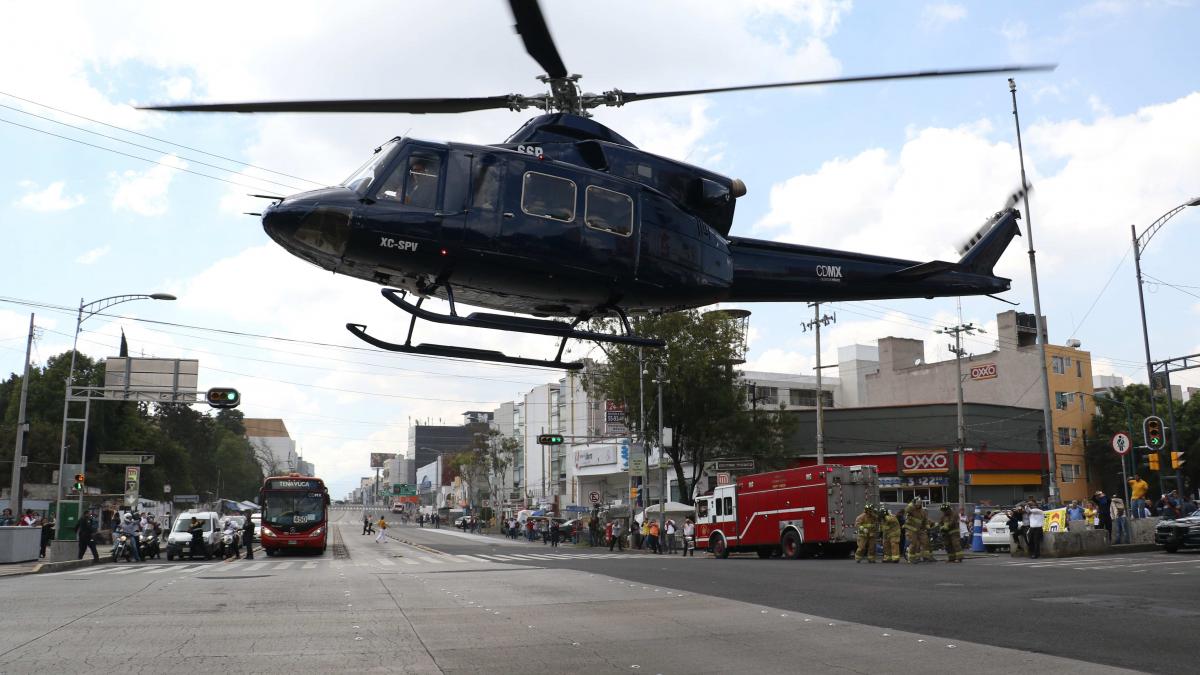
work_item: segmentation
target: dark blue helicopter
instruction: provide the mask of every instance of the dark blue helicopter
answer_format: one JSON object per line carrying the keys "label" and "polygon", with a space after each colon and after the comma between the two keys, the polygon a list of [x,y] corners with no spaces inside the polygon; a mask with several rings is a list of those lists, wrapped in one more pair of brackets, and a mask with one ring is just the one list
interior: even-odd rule
{"label": "dark blue helicopter", "polygon": [[[568,338],[657,347],[663,342],[632,334],[627,315],[690,308],[723,302],[836,301],[996,294],[1009,289],[1010,280],[993,275],[993,267],[1018,231],[1018,212],[1008,206],[987,220],[957,262],[921,262],[731,236],[736,199],[747,192],[742,181],[643,151],[620,135],[590,118],[589,109],[658,98],[754,89],[1049,69],[1054,66],[1020,66],[918,72],[682,91],[583,93],[563,64],[536,0],[509,0],[527,51],[548,74],[539,78],[551,88],[546,94],[464,98],[307,101],[157,106],[149,109],[178,111],[454,113],[496,108],[547,110],[526,123],[503,143],[492,145],[443,144],[398,137],[377,148],[373,157],[340,185],[286,197],[259,195],[274,201],[261,215],[265,231],[286,250],[323,268],[384,285],[383,296],[412,316],[405,343],[386,342],[368,334],[364,325],[346,325],[356,336],[380,348],[410,353],[572,369],[583,364],[561,360]],[[417,318],[448,324],[549,335],[562,338],[554,360],[527,359],[475,348],[411,343]],[[620,317],[624,335],[578,329],[583,320],[608,315]],[[457,302],[536,317],[481,312],[459,316]],[[421,308],[430,295],[450,301],[448,316]]]}

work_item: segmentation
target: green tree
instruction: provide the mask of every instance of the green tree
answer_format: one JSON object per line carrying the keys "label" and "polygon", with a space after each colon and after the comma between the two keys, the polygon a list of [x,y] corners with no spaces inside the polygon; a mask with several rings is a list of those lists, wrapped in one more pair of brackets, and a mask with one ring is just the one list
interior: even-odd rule
{"label": "green tree", "polygon": [[[1149,388],[1139,383],[1123,387],[1115,387],[1106,395],[1096,397],[1097,413],[1094,419],[1096,438],[1088,440],[1086,451],[1089,472],[1094,479],[1098,477],[1106,494],[1124,494],[1121,478],[1120,458],[1111,448],[1111,437],[1118,432],[1129,432],[1136,447],[1144,444],[1142,422],[1151,412]],[[1200,423],[1200,397],[1195,397],[1185,404],[1175,403],[1175,418],[1178,429],[1167,429],[1169,450],[1173,434],[1177,434],[1174,440],[1179,450],[1185,452],[1186,461],[1183,468],[1186,486],[1195,487],[1200,476]],[[1149,468],[1148,455],[1144,449],[1135,449],[1136,465],[1131,469],[1130,460],[1126,459],[1126,472],[1139,473],[1150,485],[1150,496],[1157,497],[1160,493],[1160,482]],[[1160,390],[1156,395],[1157,413],[1169,425],[1166,396]],[[1168,475],[1173,473],[1167,463],[1163,473]],[[1174,488],[1173,482],[1168,481],[1169,490]]]}
{"label": "green tree", "polygon": [[[732,366],[741,337],[738,324],[720,313],[690,310],[636,318],[632,326],[636,334],[666,341],[664,349],[645,349],[639,365],[639,348],[622,345],[601,345],[608,361],[584,379],[585,388],[594,395],[625,402],[632,430],[645,429],[645,440],[652,445],[658,442],[657,383],[660,368],[663,375],[663,425],[673,430],[673,446],[666,449],[684,502],[691,503],[692,489],[705,462],[727,456],[754,457],[763,468],[774,468],[785,463],[783,443],[793,422],[778,411],[747,409],[744,383]],[[639,414],[639,373],[644,372],[646,424]],[[596,322],[595,328],[613,330],[612,322]],[[684,464],[692,464],[690,475],[685,474]]]}

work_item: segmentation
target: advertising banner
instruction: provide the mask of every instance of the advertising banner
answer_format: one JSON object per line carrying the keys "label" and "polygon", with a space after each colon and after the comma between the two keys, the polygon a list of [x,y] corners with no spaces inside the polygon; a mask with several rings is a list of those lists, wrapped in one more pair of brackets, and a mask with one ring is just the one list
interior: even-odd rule
{"label": "advertising banner", "polygon": [[1044,511],[1045,522],[1043,526],[1044,532],[1052,532],[1067,531],[1068,527],[1066,508],[1061,508]]}
{"label": "advertising banner", "polygon": [[609,399],[605,401],[605,436],[622,436],[628,434],[626,418],[626,409],[624,403]]}
{"label": "advertising banner", "polygon": [[604,446],[592,446],[575,450],[575,460],[576,468],[601,465],[613,464],[617,462],[617,447],[612,445]]}
{"label": "advertising banner", "polygon": [[387,461],[395,457],[397,453],[370,453],[370,468],[374,469],[377,468],[384,468]]}

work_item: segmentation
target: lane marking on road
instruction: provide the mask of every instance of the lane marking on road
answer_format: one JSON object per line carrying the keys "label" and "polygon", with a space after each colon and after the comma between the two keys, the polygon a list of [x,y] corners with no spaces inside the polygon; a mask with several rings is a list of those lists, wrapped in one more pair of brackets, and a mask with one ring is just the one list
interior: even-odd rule
{"label": "lane marking on road", "polygon": [[542,560],[557,560],[558,558],[554,556],[541,554],[526,554],[526,557]]}
{"label": "lane marking on road", "polygon": [[445,561],[437,558],[433,558],[420,556],[413,556],[413,558],[421,562],[435,564],[445,564]]}
{"label": "lane marking on road", "polygon": [[175,569],[176,572],[195,571],[204,569],[208,565],[202,564],[188,564],[179,567]]}
{"label": "lane marking on road", "polygon": [[455,556],[463,562],[490,562],[482,557],[478,557],[471,555],[459,554]]}
{"label": "lane marking on road", "polygon": [[114,567],[99,567],[96,569],[75,573],[77,575],[92,575],[106,573],[114,570]]}
{"label": "lane marking on road", "polygon": [[521,555],[523,554],[508,554],[509,559],[526,560],[538,560],[534,558],[527,554]]}
{"label": "lane marking on road", "polygon": [[1033,567],[1068,566],[1075,564],[1109,562],[1131,560],[1131,558],[1121,557],[1081,557],[1079,558],[1068,558],[1030,561],[1013,563],[1014,562],[1006,563],[1006,566]]}
{"label": "lane marking on road", "polygon": [[506,562],[512,561],[518,559],[511,556],[505,555],[494,554],[492,555],[488,555],[482,556],[490,559],[503,561]]}
{"label": "lane marking on road", "polygon": [[317,567],[317,562],[311,561],[303,564],[301,569],[313,569]]}
{"label": "lane marking on road", "polygon": [[383,559],[377,559],[376,562],[383,566],[393,566],[396,564],[389,560]]}
{"label": "lane marking on road", "polygon": [[256,562],[258,563],[253,563],[245,567],[245,571],[252,571],[256,570],[261,569],[269,563],[263,562]]}
{"label": "lane marking on road", "polygon": [[290,562],[280,562],[275,565],[272,569],[277,570],[281,570],[288,569],[294,563]]}
{"label": "lane marking on road", "polygon": [[155,574],[162,573],[170,571],[176,567],[174,566],[164,565],[152,570],[151,570],[146,573],[151,574]]}
{"label": "lane marking on road", "polygon": [[442,559],[446,561],[446,562],[464,564],[466,564],[470,561],[461,559],[461,556],[449,555]]}
{"label": "lane marking on road", "polygon": [[1195,563],[1191,560],[1181,560],[1177,561],[1173,561],[1151,562],[1098,566],[1075,568],[1084,570],[1097,569],[1114,569],[1121,568],[1146,567],[1177,564],[1184,564]]}
{"label": "lane marking on road", "polygon": [[481,558],[487,559],[487,561],[505,561],[509,560],[507,557],[499,555],[477,554]]}
{"label": "lane marking on road", "polygon": [[145,570],[148,568],[139,566],[140,567],[128,567],[114,572],[111,576],[128,574]]}
{"label": "lane marking on road", "polygon": [[416,561],[408,558],[400,558],[399,560],[403,563],[409,565],[415,565],[420,564]]}

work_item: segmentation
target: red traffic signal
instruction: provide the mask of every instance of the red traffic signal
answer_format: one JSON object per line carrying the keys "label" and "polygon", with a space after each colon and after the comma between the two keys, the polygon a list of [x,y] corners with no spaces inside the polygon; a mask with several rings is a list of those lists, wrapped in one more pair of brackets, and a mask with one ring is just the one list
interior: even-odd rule
{"label": "red traffic signal", "polygon": [[236,408],[240,403],[240,394],[237,389],[229,388],[212,388],[207,391],[207,404],[214,408]]}

